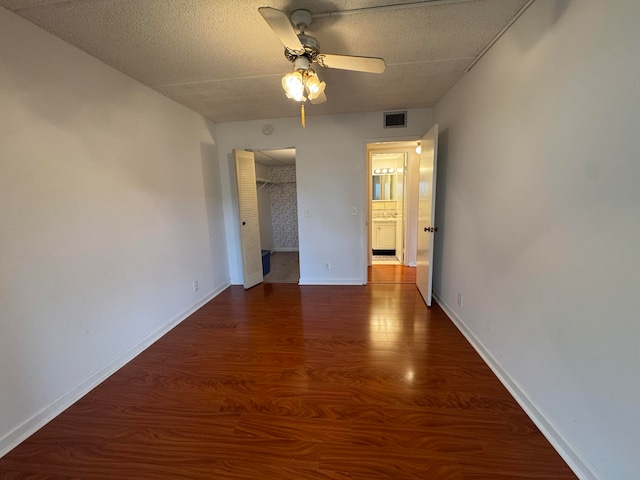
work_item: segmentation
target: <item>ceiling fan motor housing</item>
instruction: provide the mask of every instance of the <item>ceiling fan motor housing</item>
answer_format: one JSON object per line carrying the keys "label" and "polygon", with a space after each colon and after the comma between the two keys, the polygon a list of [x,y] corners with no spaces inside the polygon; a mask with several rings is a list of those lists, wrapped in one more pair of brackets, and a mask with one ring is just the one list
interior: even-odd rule
{"label": "ceiling fan motor housing", "polygon": [[320,45],[316,38],[305,34],[298,34],[298,37],[303,46],[304,50],[301,54],[299,51],[294,51],[290,49],[285,47],[285,56],[289,61],[294,62],[298,57],[303,56],[309,59],[310,63],[315,61],[320,49]]}
{"label": "ceiling fan motor housing", "polygon": [[[312,15],[308,10],[300,9],[292,12],[290,18],[293,25],[297,28],[299,33],[297,35],[304,49],[302,52],[290,50],[289,48],[285,48],[285,56],[290,61],[296,63],[296,70],[300,69],[296,62],[299,57],[306,57],[310,63],[316,60],[320,48],[319,43],[315,38],[304,33],[306,29],[312,22]],[[308,64],[307,67],[302,69],[308,69]]]}

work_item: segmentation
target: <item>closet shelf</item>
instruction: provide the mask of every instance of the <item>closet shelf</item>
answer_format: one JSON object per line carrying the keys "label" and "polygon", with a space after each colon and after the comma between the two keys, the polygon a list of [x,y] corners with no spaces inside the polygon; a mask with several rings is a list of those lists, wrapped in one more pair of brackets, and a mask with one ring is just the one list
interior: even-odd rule
{"label": "closet shelf", "polygon": [[268,190],[270,190],[274,185],[279,184],[282,182],[273,181],[273,180],[256,177],[256,183],[262,184],[258,187],[257,191],[261,191],[264,187],[268,186]]}
{"label": "closet shelf", "polygon": [[293,181],[292,182],[286,181],[276,181],[259,177],[256,177],[256,183],[262,184],[258,187],[258,191],[262,190],[264,187],[268,185],[270,190],[275,185],[295,184],[297,182]]}

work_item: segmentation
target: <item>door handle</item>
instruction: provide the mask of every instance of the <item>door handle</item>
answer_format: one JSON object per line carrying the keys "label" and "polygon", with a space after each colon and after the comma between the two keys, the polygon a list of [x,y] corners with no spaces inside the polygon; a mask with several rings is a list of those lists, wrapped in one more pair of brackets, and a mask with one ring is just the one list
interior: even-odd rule
{"label": "door handle", "polygon": [[438,232],[438,227],[424,227],[424,231],[427,232]]}

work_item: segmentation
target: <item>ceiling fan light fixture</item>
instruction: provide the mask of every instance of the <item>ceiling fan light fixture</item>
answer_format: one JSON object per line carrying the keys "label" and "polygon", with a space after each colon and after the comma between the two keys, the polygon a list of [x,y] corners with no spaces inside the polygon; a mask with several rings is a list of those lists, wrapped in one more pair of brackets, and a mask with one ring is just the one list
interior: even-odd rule
{"label": "ceiling fan light fixture", "polygon": [[[305,9],[299,9],[292,12],[290,17],[283,11],[270,7],[261,7],[257,10],[285,47],[285,58],[293,64],[294,73],[285,75],[282,80],[282,85],[287,97],[302,103],[309,99],[313,105],[325,103],[327,99],[324,91],[326,86],[325,82],[321,82],[311,67],[314,62],[324,67],[363,72],[382,73],[387,66],[382,58],[321,53],[319,41],[313,36],[305,33],[314,18],[310,11]],[[303,114],[304,105],[300,107]]]}
{"label": "ceiling fan light fixture", "polygon": [[286,75],[282,79],[282,86],[288,98],[291,98],[297,101],[302,101],[306,100],[304,93],[305,86],[303,76],[300,71],[295,71]]}
{"label": "ceiling fan light fixture", "polygon": [[324,92],[326,87],[326,83],[320,81],[316,73],[310,70],[306,78],[305,84],[308,94],[309,99],[313,100],[317,98]]}

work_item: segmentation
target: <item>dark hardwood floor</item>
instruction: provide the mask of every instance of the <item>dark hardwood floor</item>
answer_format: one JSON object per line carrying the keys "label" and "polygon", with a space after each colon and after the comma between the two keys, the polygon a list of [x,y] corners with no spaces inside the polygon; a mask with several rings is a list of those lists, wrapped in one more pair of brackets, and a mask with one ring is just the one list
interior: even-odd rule
{"label": "dark hardwood floor", "polygon": [[461,479],[465,480],[540,479],[572,479],[574,475],[438,306],[427,309],[413,284],[372,284],[365,287],[299,286],[292,284],[263,284],[245,292],[242,287],[230,287],[42,429],[0,460],[1,479],[293,479],[358,480]]}

